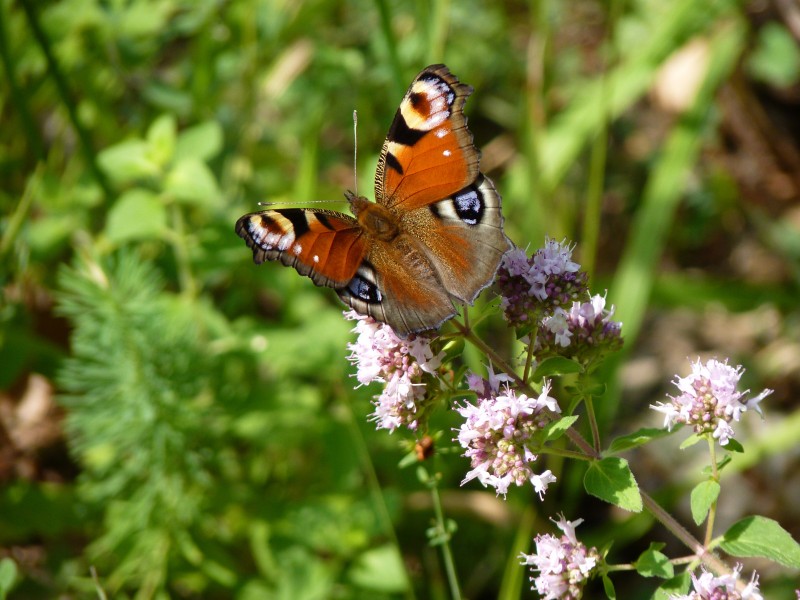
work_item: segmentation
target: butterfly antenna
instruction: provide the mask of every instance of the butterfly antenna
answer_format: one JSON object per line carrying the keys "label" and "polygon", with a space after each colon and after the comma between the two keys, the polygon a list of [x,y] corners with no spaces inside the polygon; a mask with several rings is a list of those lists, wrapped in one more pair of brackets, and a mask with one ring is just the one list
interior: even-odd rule
{"label": "butterfly antenna", "polygon": [[353,110],[354,142],[354,192],[355,196],[358,196],[358,190],[357,167],[357,125],[358,121],[357,116],[357,110]]}

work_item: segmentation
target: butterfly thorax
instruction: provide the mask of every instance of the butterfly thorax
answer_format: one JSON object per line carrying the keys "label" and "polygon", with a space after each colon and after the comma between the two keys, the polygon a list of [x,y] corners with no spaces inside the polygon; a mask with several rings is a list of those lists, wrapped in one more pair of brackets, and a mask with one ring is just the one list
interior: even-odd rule
{"label": "butterfly thorax", "polygon": [[357,218],[359,223],[365,232],[376,238],[387,242],[392,240],[399,234],[399,229],[396,216],[387,208],[379,204],[370,201],[366,198],[361,196],[357,196],[351,192],[347,192],[346,196],[350,204],[352,212]]}

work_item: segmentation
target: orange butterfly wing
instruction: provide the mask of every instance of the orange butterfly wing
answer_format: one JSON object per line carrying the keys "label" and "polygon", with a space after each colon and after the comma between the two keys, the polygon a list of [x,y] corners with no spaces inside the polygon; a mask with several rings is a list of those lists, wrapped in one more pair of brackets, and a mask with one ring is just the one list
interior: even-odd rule
{"label": "orange butterfly wing", "polygon": [[237,221],[236,231],[253,251],[253,258],[257,265],[269,260],[280,260],[283,264],[293,267],[302,275],[310,277],[316,285],[337,288],[347,285],[353,278],[365,255],[367,245],[361,229],[354,217],[333,211],[302,209],[284,209],[255,212],[245,215]]}
{"label": "orange butterfly wing", "polygon": [[472,143],[472,136],[467,127],[462,107],[474,88],[458,81],[444,65],[432,65],[423,70],[411,84],[395,116],[382,149],[376,174],[376,201],[387,206],[408,210],[446,198],[474,181],[478,174],[479,155]]}

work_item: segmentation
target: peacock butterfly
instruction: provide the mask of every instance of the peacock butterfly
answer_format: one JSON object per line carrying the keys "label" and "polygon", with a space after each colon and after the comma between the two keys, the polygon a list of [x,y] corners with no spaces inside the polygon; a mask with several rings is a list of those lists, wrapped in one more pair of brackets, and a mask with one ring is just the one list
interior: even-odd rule
{"label": "peacock butterfly", "polygon": [[389,325],[400,336],[437,328],[457,312],[453,302],[473,303],[480,291],[492,283],[502,257],[512,244],[504,233],[501,199],[489,178],[479,172],[479,154],[473,143],[462,108],[473,88],[461,82],[442,64],[427,67],[414,78],[397,111],[381,151],[375,179],[375,202],[345,191],[354,217],[336,211],[309,209],[266,210],[245,215],[236,222],[236,232],[252,250],[255,263],[276,259],[311,278],[316,285],[334,288],[341,299],[357,311]]}

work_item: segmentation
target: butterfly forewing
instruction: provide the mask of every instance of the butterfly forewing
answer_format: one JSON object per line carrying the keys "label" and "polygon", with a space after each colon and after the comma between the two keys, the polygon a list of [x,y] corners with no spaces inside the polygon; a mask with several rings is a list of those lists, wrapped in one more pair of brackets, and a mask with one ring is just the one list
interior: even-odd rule
{"label": "butterfly forewing", "polygon": [[319,286],[337,287],[347,284],[354,276],[364,257],[366,248],[363,233],[355,219],[345,214],[329,211],[302,209],[264,210],[246,215],[237,220],[236,231],[253,251],[254,261],[259,264],[267,260],[279,260],[285,265],[294,267],[300,274],[308,276]]}
{"label": "butterfly forewing", "polygon": [[479,155],[473,145],[463,112],[463,105],[473,88],[459,82],[444,65],[433,65],[422,71],[411,84],[396,113],[382,150],[376,175],[376,200],[388,206],[410,210],[450,196],[472,182],[478,174]]}

